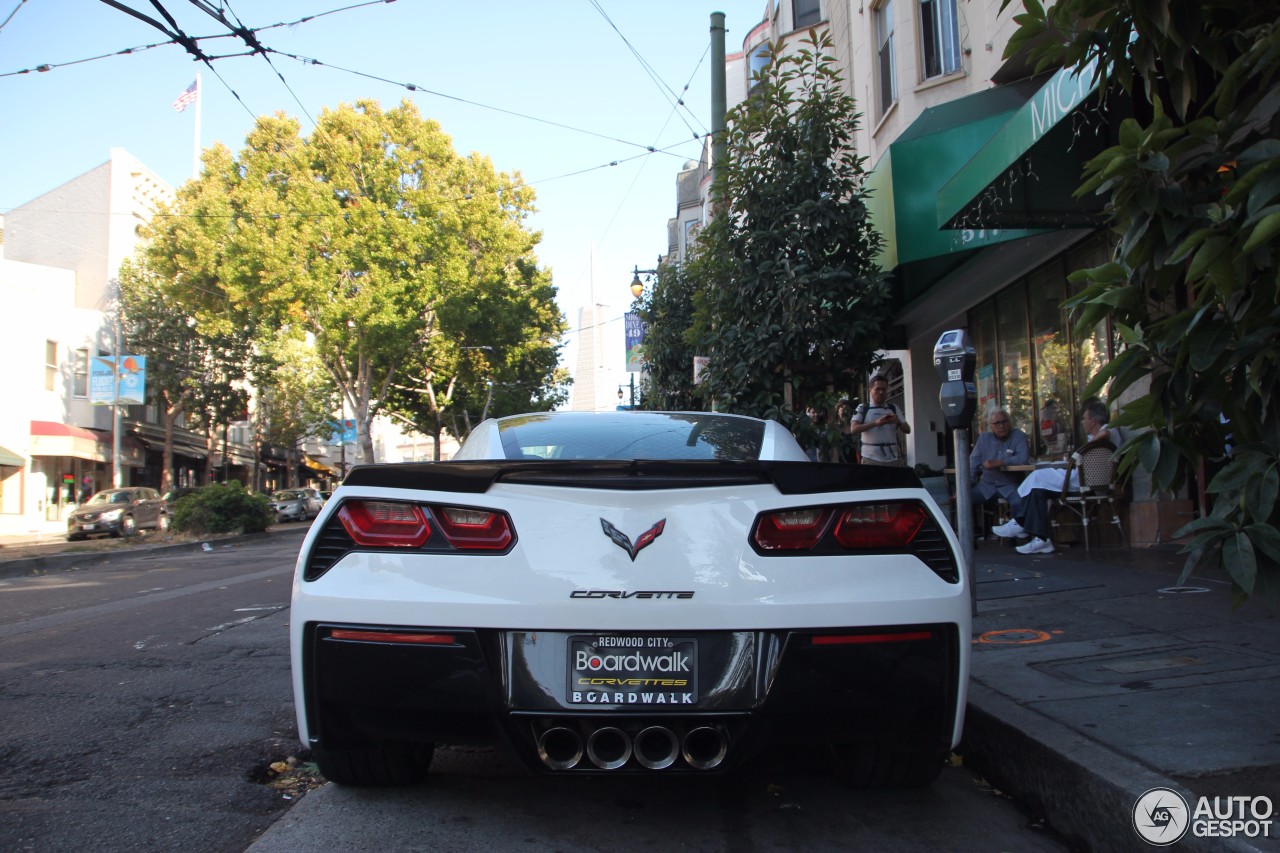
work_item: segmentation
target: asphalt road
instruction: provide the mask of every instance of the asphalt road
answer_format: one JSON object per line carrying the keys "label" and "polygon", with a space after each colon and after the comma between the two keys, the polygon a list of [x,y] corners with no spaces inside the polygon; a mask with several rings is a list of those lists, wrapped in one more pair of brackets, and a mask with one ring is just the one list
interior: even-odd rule
{"label": "asphalt road", "polygon": [[145,552],[88,570],[0,580],[0,850],[78,851],[153,850],[242,851],[291,804],[279,791],[258,782],[267,764],[298,752],[292,708],[287,647],[287,610],[292,568],[301,537],[277,534],[248,545],[189,553]]}
{"label": "asphalt road", "polygon": [[0,851],[246,851],[527,850],[596,851],[705,850],[1066,850],[1060,839],[961,766],[948,768],[929,790],[855,791],[838,785],[819,762],[782,754],[740,775],[691,779],[616,777],[581,779],[535,777],[500,751],[439,749],[428,784],[401,790],[348,789],[328,784],[296,800],[263,783],[267,765],[298,753],[288,668],[287,605],[299,536],[291,531],[194,552],[160,551],[121,555],[95,568],[0,580]]}

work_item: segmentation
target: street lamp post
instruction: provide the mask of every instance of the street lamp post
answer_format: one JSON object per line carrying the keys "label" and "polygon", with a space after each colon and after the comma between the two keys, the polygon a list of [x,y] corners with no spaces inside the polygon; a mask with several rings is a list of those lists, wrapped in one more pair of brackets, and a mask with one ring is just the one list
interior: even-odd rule
{"label": "street lamp post", "polygon": [[633,271],[633,279],[630,285],[630,289],[634,297],[638,300],[643,295],[645,287],[644,283],[639,276],[643,275],[654,275],[658,273],[658,269],[652,269],[640,270],[637,265]]}

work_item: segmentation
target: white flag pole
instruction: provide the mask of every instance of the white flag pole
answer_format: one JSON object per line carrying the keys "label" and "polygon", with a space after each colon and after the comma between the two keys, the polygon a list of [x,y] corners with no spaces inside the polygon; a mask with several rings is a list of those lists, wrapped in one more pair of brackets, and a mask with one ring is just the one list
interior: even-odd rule
{"label": "white flag pole", "polygon": [[195,80],[195,122],[192,179],[198,179],[200,172],[200,150],[202,101],[201,92],[201,80],[200,73],[196,71]]}

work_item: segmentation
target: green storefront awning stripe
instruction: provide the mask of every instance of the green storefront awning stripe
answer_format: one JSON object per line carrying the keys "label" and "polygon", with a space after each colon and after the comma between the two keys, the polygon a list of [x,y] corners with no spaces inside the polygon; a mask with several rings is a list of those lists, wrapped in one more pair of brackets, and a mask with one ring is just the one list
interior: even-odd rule
{"label": "green storefront awning stripe", "polygon": [[1052,76],[1030,99],[1011,115],[1006,124],[938,191],[936,200],[937,228],[960,228],[956,221],[970,204],[990,187],[1045,135],[1097,89],[1096,60],[1078,72],[1065,68]]}

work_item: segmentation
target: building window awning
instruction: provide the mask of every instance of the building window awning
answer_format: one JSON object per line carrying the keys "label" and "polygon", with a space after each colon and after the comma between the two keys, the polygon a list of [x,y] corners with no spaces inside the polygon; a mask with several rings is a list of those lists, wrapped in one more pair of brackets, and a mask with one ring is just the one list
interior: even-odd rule
{"label": "building window awning", "polygon": [[4,466],[25,467],[26,461],[22,456],[0,445],[0,466]]}
{"label": "building window awning", "polygon": [[[30,421],[31,456],[76,458],[103,463],[112,463],[114,437],[108,432],[49,421]],[[121,436],[121,462],[128,466],[137,467],[143,465],[143,449],[138,441],[128,436]]]}
{"label": "building window awning", "polygon": [[867,179],[868,209],[872,222],[885,241],[885,249],[877,259],[883,269],[894,271],[899,298],[905,304],[919,296],[940,278],[969,259],[977,250],[1039,233],[1025,230],[951,230],[940,227],[937,216],[937,194],[1044,84],[1044,78],[1028,79],[988,89],[927,109],[890,144]]}
{"label": "building window awning", "polygon": [[1097,92],[1096,63],[1092,63],[1078,73],[1066,68],[1052,75],[938,191],[936,197],[936,222],[940,229],[1051,228],[1088,227],[1097,225],[1101,203],[1094,199],[1077,200],[1072,195],[1081,182],[1084,163],[1105,148],[1107,129],[1115,120],[1084,121],[1081,109]]}

